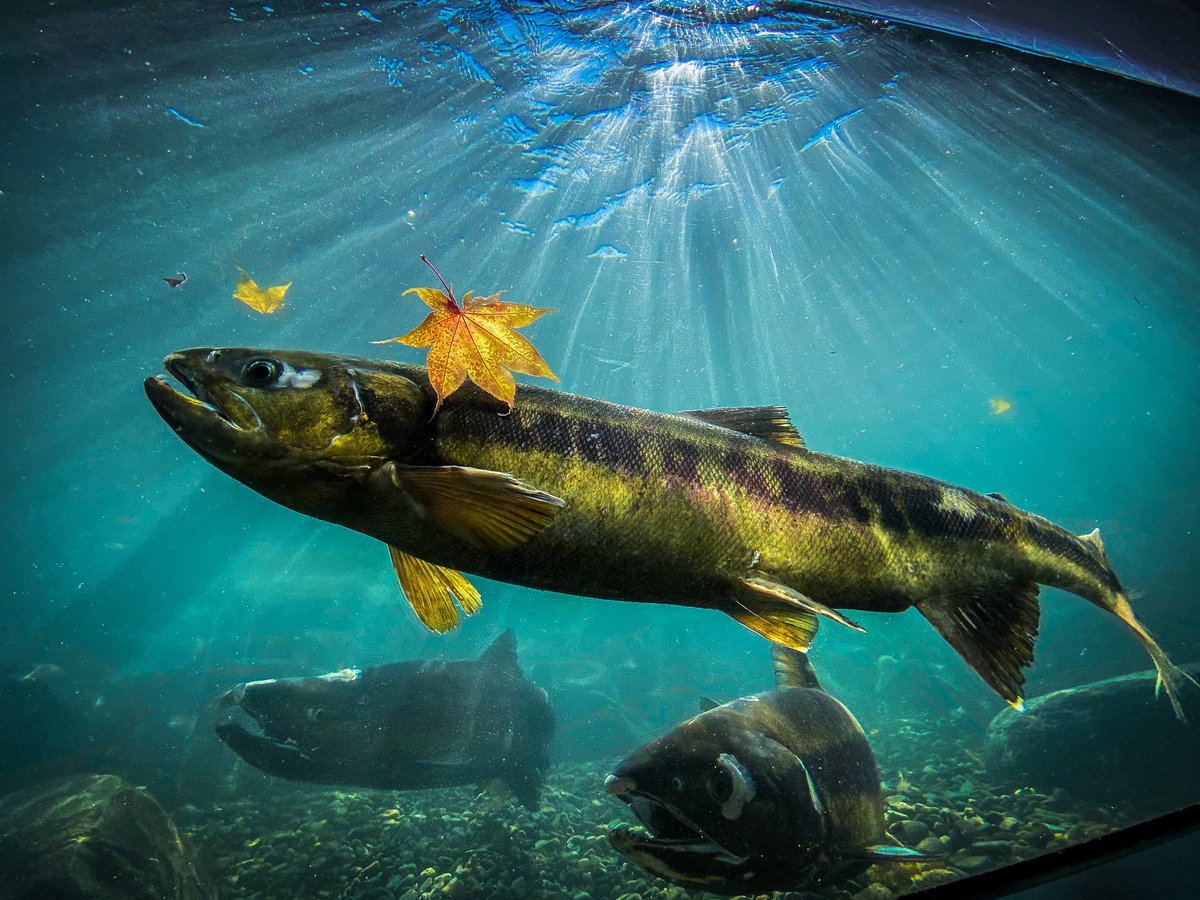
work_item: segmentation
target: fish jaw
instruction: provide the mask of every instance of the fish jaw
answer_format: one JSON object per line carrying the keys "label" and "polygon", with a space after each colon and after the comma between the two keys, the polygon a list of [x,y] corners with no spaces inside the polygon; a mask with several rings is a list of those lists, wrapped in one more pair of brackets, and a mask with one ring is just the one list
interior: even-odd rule
{"label": "fish jaw", "polygon": [[253,409],[244,403],[230,402],[234,395],[220,397],[195,374],[195,367],[188,365],[187,354],[171,354],[163,360],[166,371],[180,382],[190,393],[178,390],[162,375],[148,377],[143,384],[148,398],[163,419],[187,444],[207,458],[214,460],[222,459],[235,453],[280,456],[282,447],[272,450],[273,442],[268,439],[261,421]]}
{"label": "fish jaw", "polygon": [[605,781],[606,792],[628,805],[645,829],[645,833],[637,833],[627,828],[614,828],[609,833],[609,840],[614,849],[649,872],[680,885],[718,891],[726,889],[739,891],[746,882],[744,868],[750,858],[731,851],[714,839],[672,804],[638,788],[634,779],[612,775]]}
{"label": "fish jaw", "polygon": [[238,684],[221,696],[216,705],[227,713],[214,727],[217,736],[250,764],[271,775],[290,779],[317,782],[328,781],[342,759],[327,747],[326,709],[337,704],[329,695],[327,688],[353,685],[358,676],[355,669],[346,672],[301,679],[268,679]]}
{"label": "fish jaw", "polygon": [[267,774],[292,780],[319,782],[327,780],[329,774],[326,766],[296,745],[274,739],[264,734],[254,734],[237,721],[227,720],[217,724],[214,729],[218,737],[247,762]]}

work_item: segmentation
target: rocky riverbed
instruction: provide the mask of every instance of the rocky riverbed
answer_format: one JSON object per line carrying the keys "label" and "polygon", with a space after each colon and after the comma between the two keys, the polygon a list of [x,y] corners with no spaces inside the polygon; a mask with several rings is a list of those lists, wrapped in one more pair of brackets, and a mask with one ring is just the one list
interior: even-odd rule
{"label": "rocky riverbed", "polygon": [[[432,898],[530,898],[628,900],[700,896],[651,878],[609,849],[608,828],[627,822],[625,808],[604,795],[603,780],[617,760],[559,765],[552,771],[539,810],[530,812],[508,797],[464,788],[407,792],[335,790],[262,779],[249,770],[237,776],[247,781],[245,798],[184,807],[174,812],[178,823],[206,861],[207,878],[222,898],[369,898],[373,900]],[[808,892],[804,896],[884,900],[910,890],[1001,865],[1102,834],[1142,818],[1129,808],[1081,806],[1060,790],[1047,794],[1030,788],[992,785],[974,744],[961,738],[940,738],[919,723],[907,722],[872,737],[888,791],[888,833],[906,846],[947,853],[938,863],[877,865],[857,877]]]}

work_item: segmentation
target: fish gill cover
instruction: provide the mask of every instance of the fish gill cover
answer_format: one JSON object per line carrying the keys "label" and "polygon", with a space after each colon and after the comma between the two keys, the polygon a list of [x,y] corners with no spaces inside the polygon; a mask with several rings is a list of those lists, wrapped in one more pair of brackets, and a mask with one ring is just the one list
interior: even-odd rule
{"label": "fish gill cover", "polygon": [[[562,845],[582,846],[618,813],[592,804],[612,760],[694,712],[699,694],[727,700],[768,685],[765,643],[713,613],[557,598],[489,583],[486,607],[454,636],[428,638],[414,626],[375,543],[269,504],[188,454],[147,407],[138,385],[168,350],[197,345],[289,346],[362,356],[395,323],[400,291],[426,276],[418,254],[431,254],[457,287],[484,286],[560,312],[539,324],[537,345],[570,391],[659,410],[782,403],[813,449],[917,471],[1005,496],[1082,534],[1097,526],[1140,614],[1181,663],[1195,659],[1200,627],[1194,612],[1198,327],[1200,117],[1193,99],[1011,51],[854,18],[825,19],[790,4],[456,3],[101,4],[70,2],[0,12],[0,232],[5,305],[4,591],[0,652],[6,671],[4,749],[14,781],[67,771],[114,771],[175,801],[200,803],[192,823],[254,890],[304,892],[313,884],[283,883],[271,852],[308,854],[327,833],[365,827],[372,841],[328,852],[329,891],[376,885],[378,847],[403,856],[400,893],[450,873],[421,874],[442,855],[541,860],[559,891],[652,890],[634,869],[568,869]],[[470,658],[507,625],[519,634],[523,670],[552,694],[560,725],[557,743],[559,807],[521,820],[519,836],[465,793],[399,801],[362,795],[281,793],[234,770],[211,734],[204,700],[239,682],[419,658]],[[1048,785],[1003,787],[980,767],[984,728],[1000,705],[924,621],[863,614],[867,634],[822,632],[822,681],[868,728],[893,802],[889,828],[913,846],[940,828],[953,836],[957,864],[988,867],[1106,827]],[[1140,648],[1084,603],[1059,594],[1046,601],[1029,695],[1146,668]],[[285,305],[268,317],[233,299],[241,266],[265,288],[290,282]],[[433,841],[417,815],[462,817],[462,828]],[[1118,822],[1164,808],[1141,812],[1131,795]]]}

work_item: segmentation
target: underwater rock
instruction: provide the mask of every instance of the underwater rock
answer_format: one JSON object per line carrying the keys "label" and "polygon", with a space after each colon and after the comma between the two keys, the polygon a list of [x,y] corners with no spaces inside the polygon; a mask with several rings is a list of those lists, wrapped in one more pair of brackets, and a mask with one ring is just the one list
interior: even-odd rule
{"label": "underwater rock", "polygon": [[[1058,787],[1068,792],[1075,800],[1100,803],[1133,802],[1146,813],[1161,812],[1195,800],[1200,793],[1200,768],[1194,764],[1200,756],[1200,728],[1177,721],[1166,703],[1155,702],[1153,689],[1155,674],[1150,671],[1095,682],[1029,699],[1023,713],[1007,708],[995,717],[988,728],[984,756],[989,774],[996,779],[1049,792]],[[1200,717],[1200,691],[1187,685],[1182,694],[1183,709],[1194,718]],[[1200,664],[1183,667],[1194,678],[1200,671]]]}
{"label": "underwater rock", "polygon": [[114,775],[80,775],[48,782],[0,797],[0,880],[7,896],[20,900],[37,897],[145,900],[199,900],[211,895],[201,885],[187,846],[167,813],[151,795]]}

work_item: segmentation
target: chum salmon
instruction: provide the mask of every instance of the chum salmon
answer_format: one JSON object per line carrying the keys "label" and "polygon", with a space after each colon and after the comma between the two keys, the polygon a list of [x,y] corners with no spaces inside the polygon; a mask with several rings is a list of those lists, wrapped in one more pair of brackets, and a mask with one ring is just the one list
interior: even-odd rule
{"label": "chum salmon", "polygon": [[439,412],[424,367],[304,351],[199,348],[169,355],[163,365],[188,391],[178,391],[160,376],[145,380],[149,400],[182,439],[214,465],[269,498],[297,511],[362,532],[386,543],[402,589],[421,621],[438,632],[458,624],[455,602],[469,615],[480,607],[480,596],[462,572],[564,594],[718,609],[775,643],[803,652],[811,645],[821,617],[858,629],[839,609],[899,612],[915,606],[998,695],[1019,706],[1039,622],[1039,584],[1075,593],[1119,618],[1141,640],[1180,719],[1179,684],[1185,678],[1139,621],[1095,531],[1081,537],[994,494],[979,493],[923,476],[808,450],[782,407],[738,407],[665,414],[522,384],[514,411],[469,384],[446,399]]}

